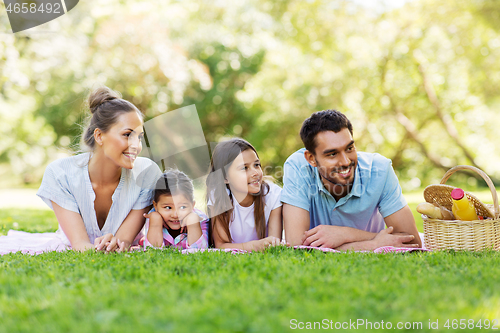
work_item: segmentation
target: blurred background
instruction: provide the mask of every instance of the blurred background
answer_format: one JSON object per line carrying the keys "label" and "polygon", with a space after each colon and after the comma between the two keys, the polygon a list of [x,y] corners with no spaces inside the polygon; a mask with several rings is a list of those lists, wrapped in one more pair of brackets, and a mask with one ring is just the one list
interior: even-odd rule
{"label": "blurred background", "polygon": [[[289,155],[302,146],[298,133],[303,120],[316,110],[336,109],[345,113],[352,121],[358,150],[379,153],[391,159],[404,191],[414,191],[440,180],[445,171],[458,164],[474,165],[484,170],[499,186],[500,172],[500,94],[500,1],[490,0],[458,1],[350,1],[258,0],[170,1],[101,0],[79,2],[77,7],[58,19],[27,31],[12,34],[3,2],[0,10],[0,188],[38,187],[48,162],[77,151],[83,125],[89,114],[85,107],[85,99],[95,84],[104,84],[118,91],[145,113],[147,119],[192,104],[196,106],[207,143],[233,136],[244,137],[256,147],[268,174],[280,179],[283,163]],[[484,186],[484,182],[470,174],[456,175],[454,183],[469,187]]]}

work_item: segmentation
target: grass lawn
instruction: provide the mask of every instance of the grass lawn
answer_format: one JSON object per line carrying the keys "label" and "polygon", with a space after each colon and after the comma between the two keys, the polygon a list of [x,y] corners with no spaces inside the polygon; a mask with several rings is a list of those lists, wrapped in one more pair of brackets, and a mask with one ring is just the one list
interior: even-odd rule
{"label": "grass lawn", "polygon": [[[491,329],[491,320],[500,319],[500,253],[487,251],[478,253],[445,252],[394,254],[351,253],[337,254],[291,250],[287,248],[274,248],[262,253],[235,255],[227,253],[202,253],[182,255],[172,250],[151,250],[127,254],[75,253],[48,253],[36,256],[11,254],[0,257],[0,332],[153,332],[166,331],[189,332],[264,332],[301,331],[298,327],[319,327],[335,330],[335,324],[347,327],[344,331],[363,332],[381,331],[390,321],[393,331],[399,325],[404,331],[429,332],[429,321],[438,323],[439,331],[454,332],[453,325],[460,327],[460,318],[469,331],[483,331],[486,318]],[[38,232],[54,231],[57,225],[53,212],[44,210],[9,210],[0,210],[0,233],[4,234],[17,222],[17,229]],[[358,320],[360,326],[345,326]],[[471,328],[480,321],[483,328]]]}
{"label": "grass lawn", "polygon": [[0,235],[6,235],[9,229],[32,232],[52,232],[57,230],[58,225],[57,220],[52,210],[18,209],[0,209]]}

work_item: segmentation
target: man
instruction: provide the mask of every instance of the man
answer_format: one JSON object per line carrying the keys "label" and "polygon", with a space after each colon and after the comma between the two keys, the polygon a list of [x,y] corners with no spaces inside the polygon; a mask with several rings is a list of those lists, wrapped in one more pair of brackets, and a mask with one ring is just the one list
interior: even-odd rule
{"label": "man", "polygon": [[292,154],[284,164],[284,186],[282,194],[284,226],[286,241],[292,245],[303,245],[333,248],[341,250],[371,250],[383,246],[408,247],[421,247],[421,242],[412,213],[403,196],[400,186],[389,159],[377,154],[357,152],[352,135],[352,125],[345,115],[335,110],[328,110],[315,113],[305,120],[300,131],[300,135],[305,147]]}

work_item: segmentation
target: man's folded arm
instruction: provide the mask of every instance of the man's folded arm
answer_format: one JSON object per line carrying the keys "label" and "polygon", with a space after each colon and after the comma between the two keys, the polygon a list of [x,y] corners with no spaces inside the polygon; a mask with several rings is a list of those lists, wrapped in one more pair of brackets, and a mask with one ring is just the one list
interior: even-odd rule
{"label": "man's folded arm", "polygon": [[304,245],[308,246],[328,248],[337,248],[342,246],[347,243],[352,244],[371,240],[377,235],[363,230],[359,230],[354,228],[341,226],[324,225],[320,225],[305,232],[302,240]]}
{"label": "man's folded arm", "polygon": [[417,229],[414,217],[408,205],[394,213],[384,218],[387,227],[394,227],[394,233],[413,235],[415,237],[408,243],[413,244],[418,244],[420,248],[422,246],[422,242],[419,235],[418,229]]}
{"label": "man's folded arm", "polygon": [[308,211],[304,209],[285,203],[283,203],[283,219],[284,223],[285,239],[291,246],[302,245],[302,238],[305,232],[309,229],[310,225],[310,216]]}

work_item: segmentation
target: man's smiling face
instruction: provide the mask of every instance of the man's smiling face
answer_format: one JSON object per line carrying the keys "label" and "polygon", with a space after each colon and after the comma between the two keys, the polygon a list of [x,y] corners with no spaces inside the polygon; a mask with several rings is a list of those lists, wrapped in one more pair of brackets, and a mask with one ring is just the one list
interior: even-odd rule
{"label": "man's smiling face", "polygon": [[323,131],[318,133],[315,138],[315,142],[316,146],[314,155],[307,151],[305,157],[313,167],[317,167],[326,188],[335,196],[344,196],[349,190],[354,181],[355,172],[357,164],[357,154],[353,138],[349,130],[345,128],[338,132],[330,131]]}

